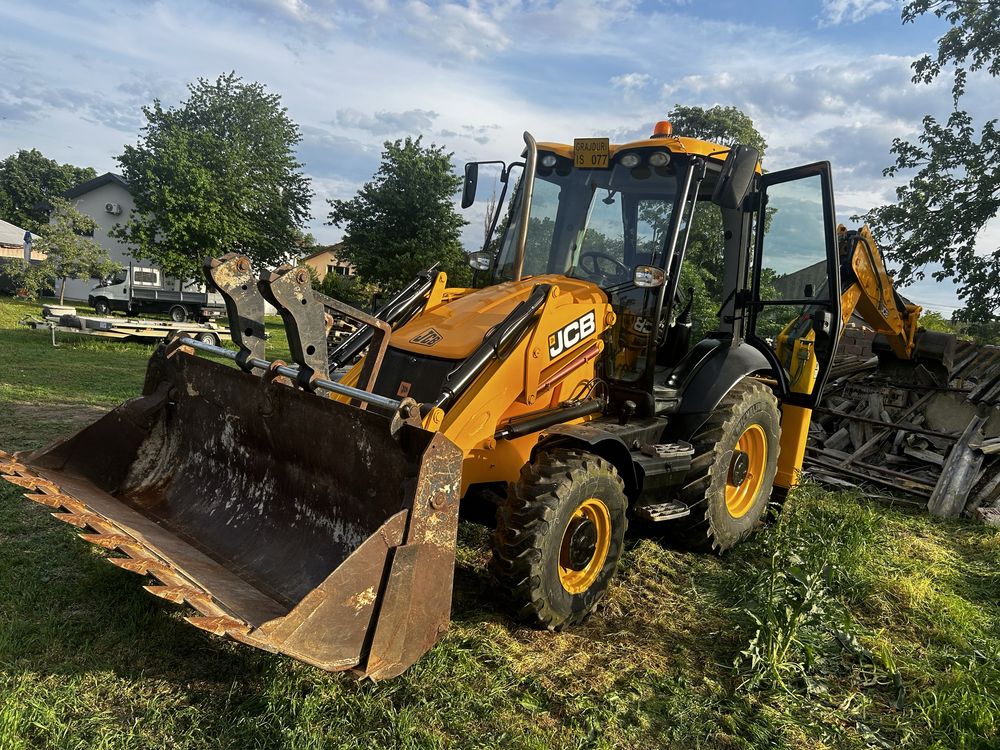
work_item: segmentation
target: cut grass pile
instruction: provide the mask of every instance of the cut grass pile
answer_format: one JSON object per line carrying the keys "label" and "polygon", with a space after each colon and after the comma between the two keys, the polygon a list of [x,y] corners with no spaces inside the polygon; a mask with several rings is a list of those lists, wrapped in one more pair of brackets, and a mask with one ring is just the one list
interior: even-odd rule
{"label": "cut grass pile", "polygon": [[[870,503],[858,494],[830,493],[809,485],[794,492],[776,522],[725,559],[681,552],[652,539],[631,540],[606,605],[585,625],[559,634],[519,625],[486,575],[488,529],[461,524],[452,627],[435,648],[399,679],[381,683],[358,682],[210,636],[183,623],[184,611],[145,593],[137,577],[103,562],[101,554],[6,483],[0,483],[0,749],[13,748],[655,748],[929,748],[975,750],[1000,747],[1000,532],[963,523],[948,523]],[[61,347],[52,349],[47,333],[15,328],[16,320],[38,307],[0,299],[0,448],[36,448],[139,392],[150,347],[60,334]],[[270,353],[281,357],[284,344],[277,325]]]}

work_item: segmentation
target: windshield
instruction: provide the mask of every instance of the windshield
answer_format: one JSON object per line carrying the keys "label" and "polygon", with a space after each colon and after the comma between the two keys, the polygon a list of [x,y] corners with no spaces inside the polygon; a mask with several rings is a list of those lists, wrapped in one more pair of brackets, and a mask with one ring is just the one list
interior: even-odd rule
{"label": "windshield", "polygon": [[97,286],[100,287],[104,287],[119,284],[125,282],[128,277],[127,269],[122,268],[118,270],[111,276],[102,280]]}
{"label": "windshield", "polygon": [[[666,231],[673,212],[677,190],[677,171],[673,164],[662,167],[641,166],[630,168],[617,164],[606,170],[575,169],[568,159],[559,158],[554,167],[539,167],[534,184],[525,251],[523,276],[552,273],[590,280],[605,289],[631,281],[635,265],[660,265]],[[518,190],[497,265],[497,276],[500,281],[513,279],[520,195]]]}
{"label": "windshield", "polygon": [[[569,159],[558,157],[555,166],[538,168],[534,184],[522,275],[561,274],[590,281],[604,289],[618,316],[604,357],[606,378],[632,383],[646,372],[650,338],[656,329],[653,320],[660,290],[635,287],[632,280],[636,265],[664,266],[668,231],[677,203],[680,167],[673,161],[661,167],[649,167],[643,159],[639,166],[628,168],[616,162],[608,169],[575,169]],[[521,195],[519,188],[509,214],[510,219],[497,262],[497,281],[513,280]]]}

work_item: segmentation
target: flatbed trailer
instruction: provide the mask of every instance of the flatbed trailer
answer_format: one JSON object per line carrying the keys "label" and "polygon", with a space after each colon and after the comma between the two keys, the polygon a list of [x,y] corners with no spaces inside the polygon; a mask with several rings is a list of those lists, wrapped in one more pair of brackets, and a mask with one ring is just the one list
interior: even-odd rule
{"label": "flatbed trailer", "polygon": [[192,321],[177,323],[172,321],[77,314],[75,308],[44,306],[42,317],[30,316],[21,320],[21,324],[33,329],[49,329],[55,346],[55,332],[91,335],[114,339],[152,342],[161,340],[175,331],[183,331],[191,337],[208,344],[217,345],[223,341],[231,340],[228,328],[211,323],[196,323]]}

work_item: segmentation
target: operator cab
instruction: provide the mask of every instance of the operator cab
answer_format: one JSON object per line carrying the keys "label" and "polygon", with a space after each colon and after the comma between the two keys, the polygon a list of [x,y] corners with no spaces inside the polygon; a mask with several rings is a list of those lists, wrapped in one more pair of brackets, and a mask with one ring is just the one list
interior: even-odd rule
{"label": "operator cab", "polygon": [[[810,407],[830,369],[840,299],[829,290],[839,288],[829,167],[825,162],[761,175],[757,150],[743,146],[728,147],[672,134],[669,122],[660,122],[649,139],[617,145],[604,138],[577,138],[573,144],[537,143],[526,133],[525,161],[501,168],[502,206],[513,167],[522,167],[497,244],[488,239],[483,252],[472,254],[472,265],[496,283],[552,274],[594,282],[605,294],[616,315],[601,364],[612,402],[634,402],[640,417],[676,408],[694,374],[711,359],[719,366],[730,357],[719,350],[743,348],[737,358],[754,372],[774,371],[777,392],[792,402]],[[463,207],[474,202],[479,163],[467,163]],[[490,238],[504,210],[493,212]],[[816,366],[804,367],[811,352],[816,354]]]}
{"label": "operator cab", "polygon": [[[710,201],[728,149],[711,158],[684,152],[685,144],[710,145],[690,139],[672,138],[667,128],[650,139],[608,148],[605,154],[593,143],[603,139],[579,139],[574,147],[547,143],[539,144],[525,239],[521,277],[558,274],[593,282],[606,293],[617,318],[604,362],[604,378],[615,386],[648,394],[652,383],[641,383],[645,378],[663,380],[688,349],[690,333],[690,296],[680,285],[683,242],[693,215],[693,204]],[[515,280],[524,190],[518,185],[496,257],[492,259],[493,283]],[[716,321],[701,321],[700,328],[711,331]],[[697,168],[698,181],[690,179]]]}

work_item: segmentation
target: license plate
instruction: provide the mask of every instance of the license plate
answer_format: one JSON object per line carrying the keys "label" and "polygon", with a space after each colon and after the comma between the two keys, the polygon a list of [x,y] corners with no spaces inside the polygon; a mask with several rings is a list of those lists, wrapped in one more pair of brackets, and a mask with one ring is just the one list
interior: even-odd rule
{"label": "license plate", "polygon": [[609,165],[610,148],[608,138],[583,138],[574,140],[574,166],[579,168],[606,169]]}

